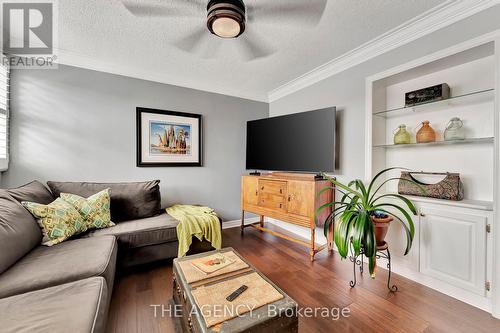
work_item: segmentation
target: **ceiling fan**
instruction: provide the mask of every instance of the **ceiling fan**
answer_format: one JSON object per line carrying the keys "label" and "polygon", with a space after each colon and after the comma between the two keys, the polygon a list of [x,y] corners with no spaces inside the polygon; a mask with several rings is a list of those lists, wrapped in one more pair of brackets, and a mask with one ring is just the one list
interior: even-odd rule
{"label": "ceiling fan", "polygon": [[[294,27],[300,28],[304,26],[315,26],[321,18],[328,0],[246,0],[247,4],[242,0],[180,0],[158,1],[148,3],[126,0],[122,3],[130,13],[137,17],[159,17],[174,18],[179,17],[202,18],[206,17],[206,28],[202,25],[175,43],[177,47],[185,51],[193,53],[201,43],[206,43],[211,34],[222,39],[233,39],[248,60],[265,57],[275,52],[275,49],[263,40],[259,40],[252,29],[247,28],[257,26],[261,23],[267,23],[264,31],[275,28],[285,24],[290,24]],[[209,45],[212,48],[218,47],[221,43],[211,39]]]}

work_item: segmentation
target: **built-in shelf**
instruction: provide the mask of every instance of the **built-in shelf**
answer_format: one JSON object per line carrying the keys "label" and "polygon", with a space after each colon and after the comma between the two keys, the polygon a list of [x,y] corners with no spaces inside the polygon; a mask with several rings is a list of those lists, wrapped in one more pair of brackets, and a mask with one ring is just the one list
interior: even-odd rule
{"label": "built-in shelf", "polygon": [[438,110],[444,107],[447,107],[451,105],[455,106],[473,104],[490,101],[494,101],[495,89],[486,89],[465,94],[454,96],[447,99],[419,104],[420,105],[402,107],[389,109],[375,112],[373,115],[383,117],[390,117],[401,116],[410,113],[426,110]]}
{"label": "built-in shelf", "polygon": [[458,201],[439,199],[425,197],[406,195],[403,196],[407,198],[414,202],[419,202],[424,203],[446,205],[451,206],[482,210],[487,211],[493,211],[493,201],[476,200],[470,199],[465,199]]}
{"label": "built-in shelf", "polygon": [[[491,300],[484,287],[484,281],[491,281],[491,272],[498,270],[500,261],[495,256],[494,245],[500,242],[493,233],[487,237],[488,226],[498,224],[497,200],[493,184],[499,184],[500,174],[494,163],[500,157],[495,145],[500,137],[497,123],[500,86],[497,76],[500,63],[500,44],[497,35],[491,41],[481,44],[478,40],[435,53],[371,76],[366,79],[366,114],[365,179],[371,179],[382,170],[397,166],[416,171],[426,170],[429,174],[451,172],[459,174],[462,181],[465,199],[458,201],[403,195],[417,205],[418,215],[413,217],[418,233],[414,240],[414,246],[407,256],[401,256],[401,230],[391,228],[385,240],[392,245],[398,264],[408,270],[408,277],[416,281],[429,281],[429,286],[491,312]],[[393,138],[399,125],[405,124],[413,142],[422,122],[427,119],[436,133],[436,140],[444,140],[444,133],[450,121],[455,116],[463,121],[465,140],[443,141],[394,145]],[[446,82],[451,88],[450,98],[405,107],[405,92],[436,85]],[[444,176],[424,175],[418,177],[424,184],[439,184]],[[398,193],[398,181],[382,186],[381,193]],[[396,169],[381,177],[379,184],[401,174]],[[449,253],[462,253],[450,262]],[[396,198],[386,197],[392,203],[400,203]],[[453,241],[435,242],[449,237]],[[387,262],[376,263],[383,266]]]}
{"label": "built-in shelf", "polygon": [[494,143],[494,137],[485,137],[483,138],[470,138],[463,140],[438,141],[426,143],[421,143],[399,144],[390,144],[374,145],[373,148],[408,148],[412,147],[433,146],[444,145],[463,144],[467,144],[490,143]]}

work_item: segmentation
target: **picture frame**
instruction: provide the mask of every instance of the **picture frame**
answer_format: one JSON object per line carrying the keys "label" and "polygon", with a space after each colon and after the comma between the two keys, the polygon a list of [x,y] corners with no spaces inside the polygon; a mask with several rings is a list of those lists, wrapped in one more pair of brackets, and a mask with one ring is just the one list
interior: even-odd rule
{"label": "picture frame", "polygon": [[136,107],[136,137],[137,167],[198,167],[202,166],[202,115],[190,113],[154,109],[141,107]]}

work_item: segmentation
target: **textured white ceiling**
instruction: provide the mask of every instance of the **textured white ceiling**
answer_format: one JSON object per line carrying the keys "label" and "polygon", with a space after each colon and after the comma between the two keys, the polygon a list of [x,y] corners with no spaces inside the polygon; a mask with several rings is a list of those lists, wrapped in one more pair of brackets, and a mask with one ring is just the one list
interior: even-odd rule
{"label": "textured white ceiling", "polygon": [[[186,52],[175,46],[181,40],[206,24],[205,13],[192,10],[189,5],[185,8],[179,9],[179,13],[187,13],[186,17],[137,17],[131,14],[119,0],[59,0],[58,18],[60,61],[64,63],[148,79],[188,87],[255,99],[266,100],[270,91],[390,30],[444,2],[444,0],[329,0],[322,18],[317,25],[291,23],[282,13],[263,13],[260,18],[256,12],[254,22],[249,22],[246,33],[262,44],[277,51],[268,57],[249,60],[241,51],[244,47],[240,39],[224,40],[211,36],[207,30],[205,40],[192,52]],[[132,2],[157,5],[166,3],[173,6],[183,0],[128,0]],[[249,5],[265,2],[308,2],[308,0],[245,0]]]}

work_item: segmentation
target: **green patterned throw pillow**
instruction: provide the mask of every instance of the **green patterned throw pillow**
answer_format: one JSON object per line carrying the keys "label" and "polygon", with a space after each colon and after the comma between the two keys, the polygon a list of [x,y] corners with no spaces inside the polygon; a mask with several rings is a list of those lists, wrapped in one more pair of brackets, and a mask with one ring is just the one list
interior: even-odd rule
{"label": "green patterned throw pillow", "polygon": [[110,200],[109,189],[106,189],[86,198],[73,194],[65,193],[61,193],[61,198],[75,207],[82,216],[85,222],[85,230],[106,228],[116,225],[111,221],[110,206]]}
{"label": "green patterned throw pillow", "polygon": [[79,212],[70,204],[60,198],[47,205],[30,202],[22,202],[22,205],[36,218],[38,223],[42,230],[44,236],[43,241],[43,245],[50,246],[60,243],[74,235],[79,233],[85,230],[85,224],[83,219]]}

